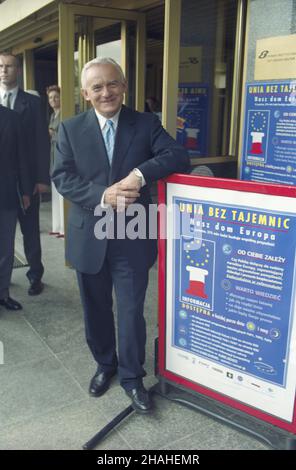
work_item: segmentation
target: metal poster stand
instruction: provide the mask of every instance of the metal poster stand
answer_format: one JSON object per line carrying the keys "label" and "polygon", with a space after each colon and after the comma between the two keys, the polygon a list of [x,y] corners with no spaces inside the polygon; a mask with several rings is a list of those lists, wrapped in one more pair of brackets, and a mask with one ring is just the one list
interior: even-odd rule
{"label": "metal poster stand", "polygon": [[[279,354],[275,359],[286,357],[287,361],[287,372],[289,379],[289,384],[282,378],[276,380],[265,374],[247,370],[244,377],[239,368],[228,366],[224,369],[240,376],[240,382],[233,382],[233,388],[227,388],[227,381],[217,381],[213,375],[204,374],[202,381],[198,371],[204,372],[196,366],[188,366],[185,373],[177,354],[179,350],[194,358],[193,364],[204,355],[204,351],[197,353],[192,352],[187,341],[178,343],[173,339],[172,327],[174,318],[174,303],[183,302],[180,292],[190,292],[190,287],[179,287],[174,291],[173,285],[181,286],[181,280],[188,286],[185,268],[187,264],[181,265],[181,256],[174,265],[172,251],[183,254],[183,244],[179,248],[168,241],[173,236],[172,223],[168,216],[163,216],[166,236],[159,240],[159,323],[158,331],[159,337],[155,345],[156,370],[155,374],[159,382],[150,389],[151,393],[181,404],[209,416],[265,442],[273,448],[284,450],[296,450],[296,421],[294,359],[295,350],[290,346],[295,334],[295,322],[294,279],[292,275],[296,266],[294,250],[295,240],[294,236],[296,213],[294,203],[296,195],[296,187],[275,185],[183,175],[174,175],[159,183],[159,203],[167,205],[176,193],[178,200],[203,201],[205,211],[210,203],[212,213],[205,219],[210,222],[213,215],[213,207],[224,208],[230,207],[229,214],[238,212],[230,208],[239,200],[238,208],[246,207],[250,214],[259,210],[272,214],[275,207],[264,206],[263,200],[276,205],[279,216],[287,212],[291,221],[291,233],[288,225],[284,231],[270,228],[281,243],[275,245],[279,255],[286,256],[285,277],[280,289],[290,296],[289,310],[283,306],[283,314],[288,312],[291,316],[290,323],[283,325],[288,331],[285,357],[283,350],[263,345],[258,346],[260,353],[266,356],[269,351],[273,354]],[[117,426],[135,411],[129,405],[82,447],[86,449],[92,449]],[[263,387],[261,394],[255,394],[253,389],[240,388],[242,380],[247,380],[252,376],[261,384],[266,387],[272,386],[272,400]],[[219,238],[213,231],[204,233],[203,238],[209,243],[216,243],[217,251],[222,268],[229,251],[222,252]],[[222,245],[239,252],[249,240],[232,237],[228,239],[228,245]],[[224,299],[226,294],[221,293],[221,280],[218,278],[219,311],[232,318]],[[205,297],[205,290],[191,293],[197,299]],[[190,327],[199,332],[198,327],[188,322],[187,331]],[[185,316],[189,322],[198,317],[198,311],[194,317]],[[179,270],[175,279],[170,273],[174,269]],[[192,285],[202,284],[201,280],[193,280]],[[223,362],[215,361],[223,372]],[[256,251],[264,253],[264,249],[259,245]],[[250,338],[255,337],[252,333],[248,331]],[[220,327],[216,320],[214,327]],[[216,193],[212,203],[212,193]],[[271,339],[266,345],[273,344]],[[228,209],[222,209],[224,215]],[[212,269],[209,262],[207,269]],[[218,214],[215,220],[220,220]],[[208,366],[211,371],[211,361]],[[223,223],[227,223],[224,216]],[[190,340],[189,334],[186,338]],[[227,329],[222,330],[227,333]]]}

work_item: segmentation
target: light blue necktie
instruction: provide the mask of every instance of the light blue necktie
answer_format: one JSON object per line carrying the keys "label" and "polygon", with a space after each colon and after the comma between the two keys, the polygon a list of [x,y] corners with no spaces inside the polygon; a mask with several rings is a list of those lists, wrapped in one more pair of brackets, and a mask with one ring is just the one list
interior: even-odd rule
{"label": "light blue necktie", "polygon": [[112,161],[114,146],[115,139],[115,135],[114,124],[112,120],[107,120],[105,126],[103,134],[103,136],[110,164],[111,166]]}

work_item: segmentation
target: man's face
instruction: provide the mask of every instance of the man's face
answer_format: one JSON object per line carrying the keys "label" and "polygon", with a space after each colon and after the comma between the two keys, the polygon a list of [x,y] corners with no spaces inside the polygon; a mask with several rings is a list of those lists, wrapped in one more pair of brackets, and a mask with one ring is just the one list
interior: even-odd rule
{"label": "man's face", "polygon": [[126,90],[126,83],[123,83],[117,70],[112,64],[98,64],[89,68],[86,72],[84,87],[82,93],[85,99],[90,102],[97,111],[106,118],[110,118],[118,112],[122,105],[124,97],[124,93]]}
{"label": "man's face", "polygon": [[14,88],[17,84],[18,67],[17,64],[15,57],[11,56],[6,56],[0,55],[0,85],[3,85],[3,87],[8,88]]}

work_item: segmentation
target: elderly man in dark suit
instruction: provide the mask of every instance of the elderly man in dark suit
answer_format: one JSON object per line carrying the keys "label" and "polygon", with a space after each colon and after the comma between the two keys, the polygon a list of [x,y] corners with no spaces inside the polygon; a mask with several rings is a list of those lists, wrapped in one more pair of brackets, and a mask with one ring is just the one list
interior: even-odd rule
{"label": "elderly man in dark suit", "polygon": [[[58,191],[72,203],[69,215],[66,254],[68,260],[77,271],[79,287],[84,310],[87,342],[98,365],[97,371],[90,383],[89,393],[94,396],[100,396],[108,389],[112,376],[118,371],[121,385],[129,396],[136,411],[147,414],[151,408],[150,397],[143,385],[146,334],[143,310],[149,270],[156,258],[156,240],[147,236],[131,239],[117,235],[104,237],[101,233],[94,234],[94,228],[98,219],[94,214],[94,209],[108,219],[109,229],[115,217],[115,227],[121,231],[120,222],[123,208],[130,208],[135,201],[145,213],[141,228],[147,233],[150,198],[149,185],[154,181],[175,172],[187,172],[189,165],[188,155],[162,127],[158,117],[151,113],[138,113],[123,105],[123,98],[127,85],[121,68],[111,58],[96,59],[86,64],[82,72],[82,91],[85,99],[93,105],[92,109],[60,124],[54,171],[52,177]],[[112,288],[114,284],[117,302],[118,324],[118,355],[116,351],[115,333],[112,307]],[[107,215],[103,212],[102,207],[106,208]]]}
{"label": "elderly man in dark suit", "polygon": [[9,310],[19,310],[22,308],[21,304],[9,296],[9,288],[13,266],[15,233],[17,218],[17,213],[20,197],[23,210],[28,210],[30,202],[30,184],[25,156],[25,151],[21,126],[19,117],[16,112],[11,111],[0,105],[0,213],[0,305]]}
{"label": "elderly man in dark suit", "polygon": [[23,236],[25,254],[29,265],[29,269],[27,274],[30,284],[28,291],[29,295],[36,295],[41,293],[43,289],[43,284],[41,281],[44,269],[41,259],[41,250],[39,220],[40,194],[48,190],[49,178],[50,145],[46,121],[45,117],[42,112],[40,98],[25,92],[18,87],[17,80],[19,69],[18,59],[13,55],[8,53],[0,52],[0,104],[14,110],[20,115],[22,126],[25,130],[25,146],[28,153],[28,168],[32,186],[31,189],[32,195],[30,208],[24,214],[21,208],[19,208],[18,216]]}

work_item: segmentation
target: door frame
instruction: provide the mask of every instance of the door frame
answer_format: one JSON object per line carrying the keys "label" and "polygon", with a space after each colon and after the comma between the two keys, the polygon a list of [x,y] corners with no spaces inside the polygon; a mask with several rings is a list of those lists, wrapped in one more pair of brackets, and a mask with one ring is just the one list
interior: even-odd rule
{"label": "door frame", "polygon": [[[75,32],[74,23],[76,15],[102,18],[115,19],[123,22],[129,20],[135,21],[137,34],[136,41],[136,84],[135,97],[136,109],[140,111],[144,111],[145,95],[145,49],[146,37],[145,14],[133,11],[116,9],[112,9],[93,6],[85,6],[70,4],[59,3],[59,36],[58,59],[58,69],[59,85],[68,84],[61,87],[61,118],[64,119],[75,115],[74,100],[74,36]],[[121,27],[121,37],[123,46],[122,51],[122,58],[123,70],[126,75],[127,69],[127,36],[126,27]]]}

